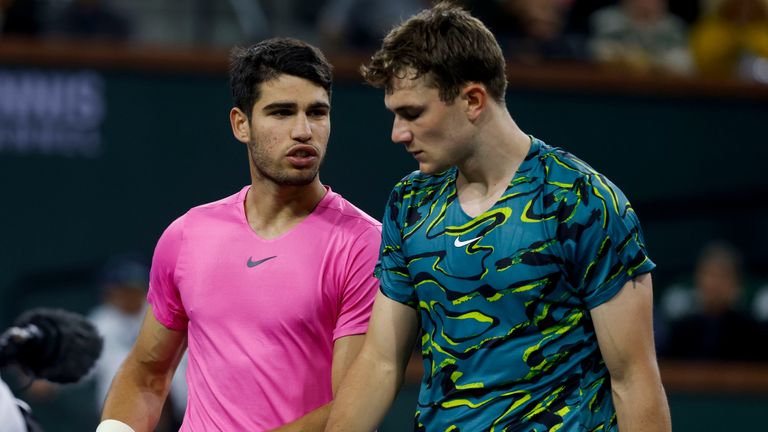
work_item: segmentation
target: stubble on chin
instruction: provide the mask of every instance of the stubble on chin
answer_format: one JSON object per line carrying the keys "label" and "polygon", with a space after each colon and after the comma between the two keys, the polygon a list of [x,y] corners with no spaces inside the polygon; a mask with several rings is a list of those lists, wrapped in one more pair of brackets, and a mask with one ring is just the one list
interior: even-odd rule
{"label": "stubble on chin", "polygon": [[249,143],[248,148],[250,162],[254,172],[257,176],[279,186],[305,186],[310,184],[317,178],[319,171],[319,166],[312,169],[299,170],[281,166],[279,161],[272,160],[265,154],[261,154],[257,148],[255,143]]}

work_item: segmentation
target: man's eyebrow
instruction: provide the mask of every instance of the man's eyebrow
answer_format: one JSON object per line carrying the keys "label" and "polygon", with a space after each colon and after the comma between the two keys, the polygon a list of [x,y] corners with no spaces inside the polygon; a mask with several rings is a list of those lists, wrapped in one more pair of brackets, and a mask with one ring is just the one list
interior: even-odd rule
{"label": "man's eyebrow", "polygon": [[390,109],[393,113],[402,114],[403,112],[417,110],[423,110],[423,106],[410,104],[404,104],[406,105],[402,105],[390,108]]}
{"label": "man's eyebrow", "polygon": [[[285,102],[277,101],[279,102],[274,102],[267,105],[262,108],[263,111],[281,110],[283,109],[294,110],[298,109],[298,104],[294,102]],[[309,109],[317,109],[319,108],[330,109],[330,104],[326,102],[322,101],[315,101],[308,106]]]}
{"label": "man's eyebrow", "polygon": [[295,109],[297,108],[297,104],[293,102],[273,102],[263,107],[264,112],[265,111],[271,110],[286,109]]}
{"label": "man's eyebrow", "polygon": [[309,105],[310,110],[311,109],[317,109],[319,108],[330,109],[330,104],[326,102],[322,101],[316,101]]}

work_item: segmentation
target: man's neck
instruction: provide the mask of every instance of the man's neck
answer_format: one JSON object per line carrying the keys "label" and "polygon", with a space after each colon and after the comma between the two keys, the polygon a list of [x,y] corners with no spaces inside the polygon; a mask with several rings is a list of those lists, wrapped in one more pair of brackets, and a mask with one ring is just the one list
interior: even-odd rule
{"label": "man's neck", "polygon": [[311,184],[300,186],[289,186],[277,185],[271,182],[260,179],[254,179],[248,191],[244,204],[246,217],[251,228],[262,238],[269,239],[278,237],[285,233],[305,219],[315,208],[325,195],[327,191],[317,177]]}
{"label": "man's neck", "polygon": [[474,143],[474,150],[471,156],[459,165],[456,185],[460,203],[465,212],[469,215],[474,217],[488,210],[501,196],[527,155],[531,145],[531,138],[520,130],[506,110],[499,110],[480,127]]}

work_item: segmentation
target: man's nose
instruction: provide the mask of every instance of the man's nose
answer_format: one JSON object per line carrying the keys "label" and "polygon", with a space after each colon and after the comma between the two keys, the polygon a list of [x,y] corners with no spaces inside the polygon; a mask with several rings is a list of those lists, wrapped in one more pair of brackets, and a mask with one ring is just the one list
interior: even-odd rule
{"label": "man's nose", "polygon": [[392,130],[391,139],[394,143],[398,143],[402,144],[411,142],[413,139],[413,135],[405,122],[396,116],[393,125]]}
{"label": "man's nose", "polygon": [[291,130],[291,138],[297,141],[303,142],[307,141],[312,138],[312,133],[310,124],[309,120],[306,115],[302,114],[298,114],[295,122]]}

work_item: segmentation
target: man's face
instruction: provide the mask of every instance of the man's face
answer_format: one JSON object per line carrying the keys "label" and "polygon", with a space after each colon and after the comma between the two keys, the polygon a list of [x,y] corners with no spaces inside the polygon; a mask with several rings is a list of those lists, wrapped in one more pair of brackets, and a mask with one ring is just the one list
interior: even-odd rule
{"label": "man's face", "polygon": [[147,286],[133,283],[126,283],[124,284],[116,284],[108,288],[106,298],[107,302],[126,315],[138,315],[142,312],[145,303]]}
{"label": "man's face", "polygon": [[301,186],[309,184],[317,178],[318,172],[326,151],[330,130],[330,104],[328,94],[323,88],[308,80],[290,75],[281,75],[276,78],[261,84],[261,96],[253,106],[250,122],[250,138],[247,144],[253,171],[257,175],[278,185],[291,186]]}
{"label": "man's face", "polygon": [[459,96],[451,105],[440,100],[438,89],[430,85],[427,77],[393,79],[391,91],[385,95],[385,105],[395,115],[391,138],[393,142],[403,144],[408,152],[418,161],[420,171],[427,174],[434,174],[458,164],[467,158],[471,150],[468,132],[469,123]]}
{"label": "man's face", "polygon": [[741,286],[738,271],[735,265],[727,260],[720,257],[712,257],[703,259],[699,262],[695,271],[695,278],[696,286],[699,292],[700,299],[705,310],[714,314],[718,314],[730,308],[738,302],[741,292]]}

